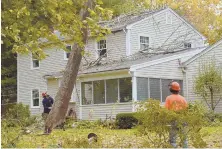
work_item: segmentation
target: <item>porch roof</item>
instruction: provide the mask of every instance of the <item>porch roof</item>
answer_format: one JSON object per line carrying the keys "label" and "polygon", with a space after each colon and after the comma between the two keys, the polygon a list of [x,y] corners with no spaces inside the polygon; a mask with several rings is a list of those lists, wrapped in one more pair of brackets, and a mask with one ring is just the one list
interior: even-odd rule
{"label": "porch roof", "polygon": [[[123,58],[117,61],[101,61],[103,62],[96,64],[98,65],[91,66],[89,67],[85,66],[79,71],[78,75],[85,74],[95,73],[108,71],[112,71],[126,69],[130,69],[131,66],[135,65],[139,65],[144,63],[149,62],[156,60],[160,60],[167,57],[179,55],[184,54],[186,54],[193,53],[188,56],[181,58],[181,63],[185,62],[187,60],[196,54],[204,50],[207,47],[202,47],[204,48],[193,48],[189,49],[179,50],[172,52],[151,53],[142,52],[138,52],[132,55],[127,57],[123,57]],[[54,72],[48,73],[43,76],[45,78],[57,78],[62,77],[63,73],[63,71],[58,71],[60,72]]]}

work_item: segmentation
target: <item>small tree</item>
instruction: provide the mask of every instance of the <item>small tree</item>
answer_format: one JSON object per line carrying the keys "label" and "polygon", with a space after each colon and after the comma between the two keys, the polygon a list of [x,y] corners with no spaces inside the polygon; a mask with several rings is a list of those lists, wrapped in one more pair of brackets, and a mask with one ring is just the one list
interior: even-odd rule
{"label": "small tree", "polygon": [[215,108],[222,98],[222,68],[217,66],[214,60],[211,61],[213,62],[208,63],[204,63],[200,65],[199,69],[199,73],[195,80],[195,93],[201,96],[213,113],[215,109]]}

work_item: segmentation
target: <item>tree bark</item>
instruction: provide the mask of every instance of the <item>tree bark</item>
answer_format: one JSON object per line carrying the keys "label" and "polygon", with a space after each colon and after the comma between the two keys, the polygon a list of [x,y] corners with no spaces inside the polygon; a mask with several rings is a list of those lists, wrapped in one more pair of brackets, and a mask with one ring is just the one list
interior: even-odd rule
{"label": "tree bark", "polygon": [[210,92],[211,104],[211,109],[214,113],[215,108],[214,105],[213,93],[213,89],[211,88],[210,88]]}
{"label": "tree bark", "polygon": [[[49,132],[50,133],[52,129],[62,122],[64,121],[68,109],[68,105],[71,98],[71,96],[78,73],[79,68],[81,61],[82,58],[81,51],[84,50],[84,47],[80,47],[78,43],[74,43],[73,47],[72,45],[72,50],[65,69],[61,83],[61,84],[55,97],[55,101],[45,123],[45,127]],[[89,16],[88,8],[92,8],[93,4],[93,0],[88,0],[85,5],[85,7],[81,9],[80,14],[81,20],[85,20],[87,16]],[[88,38],[88,34],[87,27],[85,27],[81,29],[82,33],[82,41],[85,45],[86,43]]]}

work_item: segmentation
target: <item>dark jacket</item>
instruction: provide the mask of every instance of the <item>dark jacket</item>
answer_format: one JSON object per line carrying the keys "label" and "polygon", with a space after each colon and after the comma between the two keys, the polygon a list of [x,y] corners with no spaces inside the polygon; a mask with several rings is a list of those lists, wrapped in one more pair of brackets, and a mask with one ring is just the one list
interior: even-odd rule
{"label": "dark jacket", "polygon": [[53,106],[52,105],[54,102],[52,97],[46,98],[45,96],[42,101],[42,102],[44,109],[44,113],[49,113],[51,109],[48,108]]}

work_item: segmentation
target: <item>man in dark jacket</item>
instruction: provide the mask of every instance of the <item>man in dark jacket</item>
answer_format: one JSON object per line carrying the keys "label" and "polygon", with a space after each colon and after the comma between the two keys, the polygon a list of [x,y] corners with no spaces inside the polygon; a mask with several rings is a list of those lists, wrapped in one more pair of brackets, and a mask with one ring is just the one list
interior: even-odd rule
{"label": "man in dark jacket", "polygon": [[[43,97],[42,103],[44,108],[43,114],[42,115],[44,120],[46,120],[48,115],[51,110],[52,106],[54,102],[53,98],[49,95],[46,93],[42,93],[42,97]],[[48,133],[47,127],[46,129],[45,127],[45,132],[43,133]]]}

